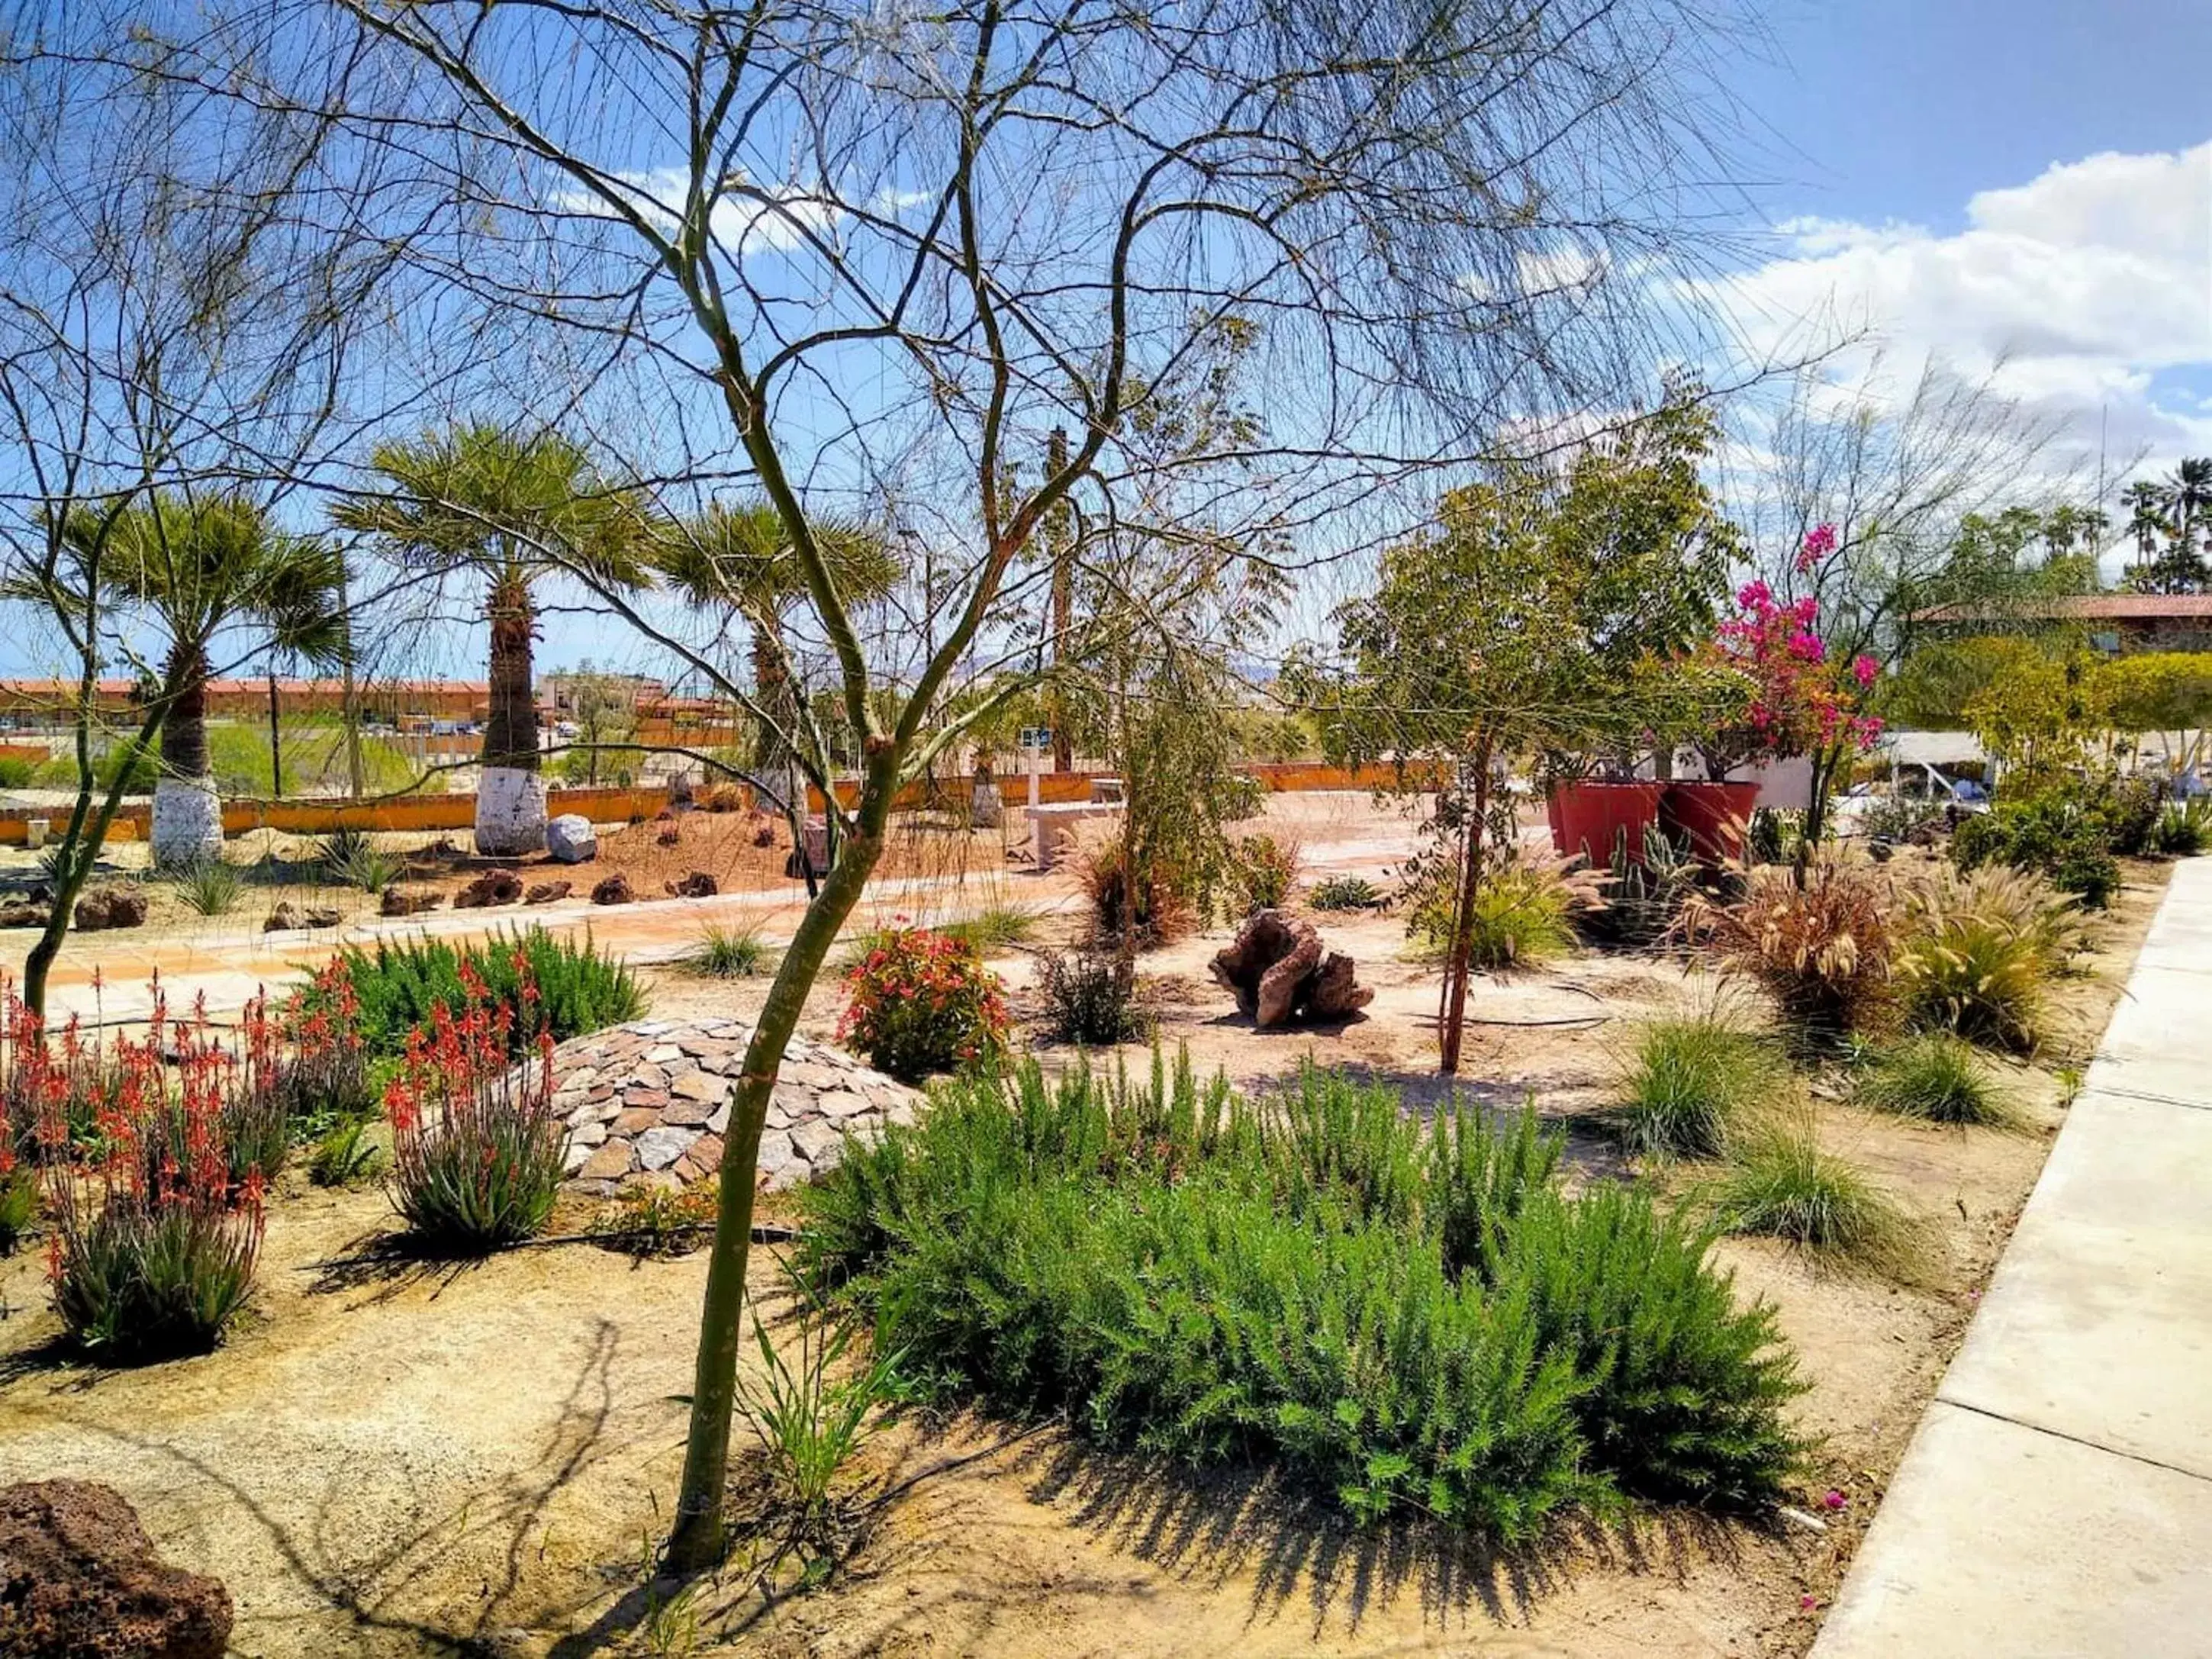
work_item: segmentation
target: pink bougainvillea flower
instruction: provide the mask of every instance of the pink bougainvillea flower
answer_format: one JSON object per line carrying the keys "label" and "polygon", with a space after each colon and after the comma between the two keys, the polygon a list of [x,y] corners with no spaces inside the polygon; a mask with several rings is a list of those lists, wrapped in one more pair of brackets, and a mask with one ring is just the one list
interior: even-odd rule
{"label": "pink bougainvillea flower", "polygon": [[1800,1602],[1801,1610],[1808,1611],[1816,1609],[1820,1605],[1818,1598],[1811,1595],[1801,1595]]}
{"label": "pink bougainvillea flower", "polygon": [[1822,1501],[1825,1507],[1831,1510],[1839,1510],[1848,1506],[1849,1499],[1842,1491],[1832,1488],[1825,1495]]}
{"label": "pink bougainvillea flower", "polygon": [[1871,687],[1879,674],[1879,665],[1871,656],[1862,653],[1855,658],[1852,665],[1852,673],[1862,690]]}

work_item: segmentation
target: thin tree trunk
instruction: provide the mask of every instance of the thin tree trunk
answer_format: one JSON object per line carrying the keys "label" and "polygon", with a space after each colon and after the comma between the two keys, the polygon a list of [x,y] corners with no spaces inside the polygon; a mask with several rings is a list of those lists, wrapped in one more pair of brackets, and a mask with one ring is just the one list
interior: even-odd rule
{"label": "thin tree trunk", "polygon": [[865,777],[859,828],[805,914],[784,955],[755,1026],[731,1100],[730,1119],[720,1174],[719,1207],[703,1304],[684,1468],[665,1560],[671,1571],[701,1571],[720,1561],[724,1547],[723,1501],[732,1417],[759,1146],[775,1079],[809,990],[878,860],[896,779],[896,761],[888,757],[872,763]]}
{"label": "thin tree trunk", "polygon": [[1455,915],[1445,982],[1445,1004],[1440,1038],[1440,1071],[1447,1076],[1456,1074],[1462,1052],[1475,908],[1482,872],[1490,778],[1490,750],[1486,743],[1478,747],[1474,809],[1466,841],[1458,904]]}
{"label": "thin tree trunk", "polygon": [[[1056,505],[1047,531],[1052,561],[1050,598],[1053,663],[1056,669],[1064,659],[1073,613],[1073,570],[1074,535],[1066,500]],[[1073,769],[1072,735],[1067,727],[1066,700],[1056,683],[1047,705],[1052,721],[1054,771],[1065,774]],[[1065,428],[1054,428],[1047,443],[1046,477],[1056,477],[1068,463],[1068,439]]]}
{"label": "thin tree trunk", "polygon": [[284,789],[281,748],[280,695],[277,678],[272,667],[267,678],[272,781],[271,796],[273,799],[283,799]]}

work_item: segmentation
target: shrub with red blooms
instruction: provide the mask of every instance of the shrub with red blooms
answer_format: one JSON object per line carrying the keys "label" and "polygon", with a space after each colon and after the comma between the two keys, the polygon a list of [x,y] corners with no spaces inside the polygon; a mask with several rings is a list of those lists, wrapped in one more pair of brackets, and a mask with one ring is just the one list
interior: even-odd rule
{"label": "shrub with red blooms", "polygon": [[878,1069],[906,1082],[916,1082],[933,1073],[954,1071],[993,1062],[1004,1054],[1010,1022],[997,976],[984,967],[972,944],[927,928],[897,928],[882,935],[846,978],[850,1001],[839,1025],[839,1035]]}
{"label": "shrub with red blooms", "polygon": [[[252,1057],[225,1046],[211,1034],[202,1006],[189,1022],[172,1023],[156,983],[153,1015],[143,1036],[88,1042],[74,1030],[50,1043],[38,1019],[7,988],[0,1103],[9,1113],[27,1111],[48,1217],[47,1266],[54,1307],[72,1339],[106,1358],[136,1361],[206,1350],[218,1341],[248,1297],[264,1224],[265,1174],[231,1139],[257,1110],[253,1097],[265,1085]],[[14,1122],[0,1126],[0,1177],[11,1173],[21,1138]],[[71,1114],[88,1109],[89,1126],[80,1128]]]}
{"label": "shrub with red blooms", "polygon": [[[437,1255],[481,1255],[538,1234],[550,1218],[562,1176],[567,1133],[552,1105],[552,1034],[540,1017],[541,999],[525,958],[517,960],[518,990],[513,1002],[495,1005],[483,979],[465,962],[460,969],[463,1000],[459,1012],[441,1005],[433,1009],[429,1028],[410,1033],[400,1073],[386,1089],[385,1108],[395,1137],[391,1195],[418,1246]],[[508,1058],[519,1040],[523,1059]]]}

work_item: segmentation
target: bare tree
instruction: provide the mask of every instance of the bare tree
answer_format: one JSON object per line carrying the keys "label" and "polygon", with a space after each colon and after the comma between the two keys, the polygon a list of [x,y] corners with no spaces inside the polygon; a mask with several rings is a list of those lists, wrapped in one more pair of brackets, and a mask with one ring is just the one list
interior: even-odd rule
{"label": "bare tree", "polygon": [[[1039,631],[1126,624],[1060,615],[1035,542],[1073,498],[1109,528],[1161,498],[1155,447],[1132,441],[1147,387],[1171,381],[1232,322],[1253,331],[1270,417],[1263,437],[1233,426],[1171,465],[1206,474],[1206,537],[1260,555],[1293,532],[1315,562],[1374,544],[1424,496],[1433,470],[1488,455],[1517,421],[1631,404],[1678,308],[1644,306],[1649,271],[1692,257],[1706,199],[1683,181],[1720,175],[1702,127],[1717,114],[1705,54],[1729,21],[1679,0],[1478,0],[1462,8],[1215,0],[1185,8],[1001,0],[929,9],[818,0],[288,3],[251,10],[286,63],[374,49],[371,70],[309,87],[282,64],[241,76],[220,30],[169,70],[264,107],[328,115],[404,161],[441,208],[441,234],[410,244],[419,269],[529,348],[509,404],[590,435],[680,525],[730,491],[773,507],[805,598],[784,643],[824,663],[859,774],[854,805],[839,805],[810,700],[781,718],[667,601],[574,576],[759,722],[822,789],[844,847],[787,950],[749,1045],[731,1116],[671,1562],[694,1568],[717,1556],[757,1153],[772,1085],[807,991],[879,860],[895,795],[1034,681]],[[922,551],[923,580],[870,625],[841,581],[823,526],[848,515],[884,520]],[[1118,546],[1172,550],[1171,538],[1121,536]]]}
{"label": "bare tree", "polygon": [[[8,463],[0,473],[0,590],[28,612],[36,653],[69,684],[76,791],[53,856],[52,917],[25,964],[25,1001],[42,1012],[47,975],[125,793],[174,711],[210,674],[234,672],[270,647],[273,635],[216,628],[198,647],[155,660],[159,633],[138,626],[145,606],[228,592],[228,575],[207,564],[208,538],[186,546],[166,528],[234,507],[258,523],[279,514],[333,454],[358,447],[351,351],[382,318],[398,264],[398,224],[370,236],[362,224],[380,198],[382,156],[355,145],[340,153],[344,131],[325,113],[257,106],[173,74],[153,36],[121,29],[79,39],[64,19],[54,36],[27,30],[0,51],[0,141],[8,155],[0,248],[0,413],[6,419]],[[137,684],[135,714],[112,734],[101,676],[119,668]],[[213,799],[204,778],[163,779]]]}

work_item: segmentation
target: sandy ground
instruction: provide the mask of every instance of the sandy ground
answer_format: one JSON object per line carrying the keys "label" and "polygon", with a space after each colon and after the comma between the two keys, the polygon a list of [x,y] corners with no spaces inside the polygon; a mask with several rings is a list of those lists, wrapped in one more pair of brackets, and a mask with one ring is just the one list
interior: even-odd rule
{"label": "sandy ground", "polygon": [[[2094,975],[2062,982],[2057,1029],[2038,1067],[2009,1067],[2036,1126],[2022,1135],[1918,1128],[1820,1102],[1820,1134],[1905,1196],[1942,1243],[1922,1289],[1834,1275],[1778,1246],[1733,1241],[1720,1250],[1745,1293],[1771,1297],[1814,1385],[1797,1416],[1822,1442],[1807,1489],[1847,1494],[1825,1533],[1711,1527],[1667,1516],[1625,1535],[1567,1537],[1536,1558],[1498,1562],[1418,1534],[1352,1532],[1265,1481],[1190,1476],[1090,1453],[1058,1434],[979,1423],[898,1425],[870,1453],[874,1474],[917,1481],[889,1506],[830,1588],[766,1607],[735,1578],[698,1587],[696,1651],[756,1655],[1443,1653],[1655,1655],[1802,1653],[2062,1121],[2058,1071],[2093,1048],[2164,884],[2161,867],[2136,866],[2101,934]],[[393,1220],[380,1194],[317,1192],[290,1174],[272,1213],[257,1321],[216,1355],[129,1373],[87,1368],[56,1351],[35,1253],[0,1264],[0,1480],[80,1474],[124,1489],[170,1559],[223,1577],[239,1601],[241,1656],[650,1651],[653,1598],[640,1566],[676,1484],[702,1261],[633,1261],[586,1243],[523,1250],[465,1268],[391,1272],[364,1260],[363,1247]],[[1373,916],[1322,922],[1379,993],[1366,1018],[1323,1035],[1257,1035],[1204,978],[1222,929],[1152,954],[1144,967],[1164,1040],[1249,1083],[1292,1070],[1308,1054],[1401,1084],[1415,1103],[1433,1100],[1434,978],[1403,956],[1399,923]],[[1571,1120],[1601,1103],[1613,1058],[1643,1017],[1712,993],[1668,961],[1593,955],[1480,986],[1464,1089]],[[1299,804],[1315,866],[1378,872],[1396,854],[1394,829],[1343,799]],[[654,1012],[748,1011],[765,986],[655,973]],[[1577,1132],[1570,1157],[1586,1173],[1616,1169],[1602,1142]],[[839,1001],[825,987],[808,1006],[810,1031],[828,1036]],[[1018,951],[998,958],[1021,1004],[1030,962]],[[1073,919],[1042,903],[1043,939],[1066,936]],[[757,1252],[755,1288],[775,1283]]]}

